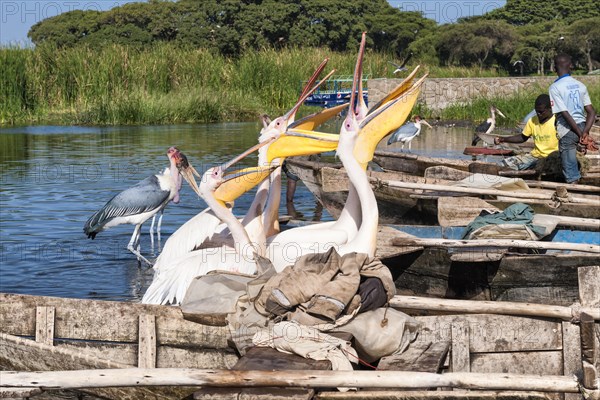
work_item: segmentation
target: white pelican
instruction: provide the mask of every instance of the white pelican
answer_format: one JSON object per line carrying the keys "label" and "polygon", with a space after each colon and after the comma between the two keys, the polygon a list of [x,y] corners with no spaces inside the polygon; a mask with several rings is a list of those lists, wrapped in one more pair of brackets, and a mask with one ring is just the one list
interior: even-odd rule
{"label": "white pelican", "polygon": [[[222,232],[226,227],[208,206],[206,209],[189,220],[174,232],[165,243],[162,251],[155,263],[154,270],[158,271],[166,265],[200,247],[216,233]],[[308,81],[297,102],[286,114],[266,124],[264,119],[259,142],[263,142],[271,138],[276,138],[284,132],[287,126],[293,122],[297,111],[307,96],[317,89],[318,85],[312,87],[329,60],[325,59],[318,67]],[[257,212],[264,210],[268,191],[269,183],[265,182],[258,188],[257,193],[242,223],[246,226],[255,217]],[[335,115],[330,111],[308,116],[297,124],[300,128],[311,128],[325,121]],[[236,185],[225,182],[222,189],[230,191],[228,197],[232,201],[236,199],[235,193],[239,196],[252,187],[238,187],[241,191],[235,191]],[[267,165],[271,160],[266,159],[266,148],[260,148],[259,153],[259,166]],[[273,222],[267,221],[268,228],[278,222]],[[275,184],[278,179],[274,178]],[[311,152],[306,154],[315,154]],[[273,202],[277,199],[273,198]]]}
{"label": "white pelican", "polygon": [[[216,197],[215,192],[224,182],[240,178],[241,174],[247,176],[254,174],[250,180],[258,180],[266,178],[271,171],[271,167],[259,167],[247,169],[230,175],[225,175],[225,171],[232,165],[267,143],[261,143],[248,150],[230,161],[219,166],[210,168],[203,174],[199,189],[195,182],[189,184],[205,201],[217,217],[226,224],[234,239],[234,247],[224,246],[193,251],[164,268],[156,273],[152,283],[142,299],[142,303],[161,304],[176,304],[182,301],[190,282],[196,277],[213,270],[223,270],[234,271],[247,274],[252,274],[256,272],[256,264],[255,253],[261,253],[260,246],[253,242],[240,222],[233,214],[222,199]],[[237,182],[244,182],[243,178]]]}
{"label": "white pelican", "polygon": [[487,145],[493,146],[495,137],[490,134],[495,130],[496,122],[496,111],[501,117],[506,118],[504,114],[493,105],[490,108],[490,116],[487,120],[476,127],[475,132],[471,145],[474,146],[480,141],[482,141]]}
{"label": "white pelican", "polygon": [[186,156],[175,147],[170,147],[167,153],[171,167],[165,169],[163,173],[153,175],[141,181],[132,187],[125,190],[111,198],[105,205],[88,219],[84,226],[84,231],[88,238],[94,239],[99,232],[121,224],[131,224],[135,225],[134,231],[126,248],[140,260],[152,265],[146,258],[141,255],[139,242],[141,227],[144,222],[164,209],[170,201],[179,203],[179,193],[181,186],[181,179],[180,170],[190,168]]}
{"label": "white pelican", "polygon": [[406,143],[408,143],[409,151],[411,150],[411,143],[413,139],[417,137],[420,133],[422,128],[422,124],[426,125],[430,128],[432,128],[430,124],[425,120],[420,118],[417,114],[414,118],[414,122],[408,122],[399,128],[392,134],[388,140],[387,144],[390,145],[396,142],[401,142],[402,146],[401,150],[403,150]]}
{"label": "white pelican", "polygon": [[[267,252],[276,269],[280,270],[294,262],[297,257],[304,254],[326,251],[329,246],[341,246],[353,240],[357,234],[362,221],[361,203],[358,194],[351,183],[348,197],[343,210],[338,220],[291,229],[283,232],[278,235],[268,238],[269,248]],[[355,138],[354,155],[360,166],[364,171],[368,162],[372,159],[376,147],[379,141],[391,131],[397,128],[405,121],[414,105],[425,77],[413,84],[418,67],[406,79],[378,103],[363,118],[366,107],[359,96],[358,101],[352,112],[360,128],[359,136]],[[347,140],[344,146],[348,146]]]}

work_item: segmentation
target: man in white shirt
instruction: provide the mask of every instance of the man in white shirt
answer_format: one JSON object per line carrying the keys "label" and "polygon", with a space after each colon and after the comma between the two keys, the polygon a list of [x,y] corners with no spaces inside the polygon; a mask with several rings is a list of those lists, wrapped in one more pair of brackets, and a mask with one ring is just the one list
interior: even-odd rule
{"label": "man in white shirt", "polygon": [[588,91],[585,85],[571,77],[572,60],[570,56],[565,54],[559,54],[554,60],[558,78],[550,87],[549,93],[552,104],[552,110],[556,117],[556,124],[563,174],[567,183],[577,183],[581,177],[576,157],[578,143],[588,135],[595,119],[596,113],[592,105]]}

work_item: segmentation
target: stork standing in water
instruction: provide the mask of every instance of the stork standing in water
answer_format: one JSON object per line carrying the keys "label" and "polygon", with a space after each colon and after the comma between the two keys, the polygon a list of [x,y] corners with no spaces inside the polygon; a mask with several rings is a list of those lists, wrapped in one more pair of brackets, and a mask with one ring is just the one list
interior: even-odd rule
{"label": "stork standing in water", "polygon": [[167,153],[170,163],[170,167],[165,169],[163,173],[150,176],[128,189],[116,195],[111,199],[98,211],[91,216],[84,225],[84,231],[88,238],[94,239],[99,232],[121,224],[132,224],[136,227],[126,248],[137,257],[139,262],[143,261],[150,265],[152,265],[140,252],[140,233],[142,224],[162,210],[171,201],[178,203],[182,180],[182,176],[188,180],[190,175],[197,172],[190,166],[184,154],[175,147],[170,147]]}
{"label": "stork standing in water", "polygon": [[475,132],[471,145],[474,146],[480,141],[483,141],[486,145],[493,146],[495,137],[490,134],[495,130],[496,122],[496,113],[498,113],[501,117],[506,118],[504,114],[493,105],[490,108],[490,112],[491,116],[487,120],[476,127]]}
{"label": "stork standing in water", "polygon": [[401,142],[402,146],[401,150],[404,150],[404,147],[407,143],[409,147],[409,152],[411,149],[411,143],[413,139],[417,137],[420,133],[422,128],[422,124],[426,125],[430,128],[432,128],[430,124],[419,116],[417,114],[414,118],[414,122],[409,122],[405,124],[398,129],[392,134],[387,143],[389,145],[396,142]]}

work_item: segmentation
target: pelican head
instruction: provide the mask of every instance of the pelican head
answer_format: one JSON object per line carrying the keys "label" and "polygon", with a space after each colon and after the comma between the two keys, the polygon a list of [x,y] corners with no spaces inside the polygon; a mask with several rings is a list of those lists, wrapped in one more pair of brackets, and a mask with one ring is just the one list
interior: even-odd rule
{"label": "pelican head", "polygon": [[[181,171],[183,176],[197,194],[204,199],[210,195],[214,195],[215,191],[221,187],[225,183],[240,175],[238,170],[229,176],[226,172],[230,167],[250,154],[271,142],[271,140],[267,140],[252,147],[229,161],[217,166],[209,168],[202,176],[200,186],[197,185],[193,175],[200,176],[186,160],[185,161],[189,166]],[[242,192],[231,200],[228,195],[221,199],[216,198],[224,202],[233,200],[255,185],[255,183],[246,188],[246,185],[240,184],[236,192]],[[262,174],[268,169],[260,170],[256,169]],[[248,173],[255,172],[248,169]],[[182,172],[185,170],[186,174]]]}
{"label": "pelican head", "polygon": [[[344,156],[348,154],[352,156],[355,144],[360,130],[358,118],[360,117],[361,109],[360,99],[357,102],[356,95],[357,89],[362,78],[363,59],[364,55],[366,37],[366,33],[363,31],[361,43],[354,72],[353,82],[349,108],[345,119],[341,128],[337,153],[343,159]],[[358,95],[362,97],[362,93]]]}
{"label": "pelican head", "polygon": [[315,83],[318,76],[322,71],[329,60],[325,59],[314,72],[300,96],[296,104],[285,114],[271,121],[266,115],[262,115],[263,128],[260,133],[260,136],[266,138],[270,137],[275,139],[283,133],[294,120],[297,112],[300,107],[309,96],[336,71],[334,69],[328,74],[322,80],[311,87]]}

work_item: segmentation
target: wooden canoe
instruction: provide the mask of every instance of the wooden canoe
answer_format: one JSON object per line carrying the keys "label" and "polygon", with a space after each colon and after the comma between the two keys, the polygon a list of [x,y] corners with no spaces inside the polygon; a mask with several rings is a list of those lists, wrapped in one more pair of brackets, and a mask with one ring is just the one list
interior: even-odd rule
{"label": "wooden canoe", "polygon": [[[418,176],[423,176],[426,170],[431,167],[440,166],[448,167],[466,172],[491,174],[509,177],[527,177],[530,179],[535,179],[539,178],[536,171],[532,170],[517,171],[504,167],[497,163],[459,159],[435,157],[431,157],[409,153],[384,151],[377,150],[374,155],[373,162],[385,170],[406,173]],[[582,184],[600,185],[600,158],[596,155],[591,154],[586,156],[590,163],[589,169],[585,175],[580,179]]]}
{"label": "wooden canoe", "polygon": [[[193,398],[219,400],[246,397],[269,400],[291,397],[288,389],[269,389],[258,392],[253,387],[309,387],[318,390],[314,397],[306,391],[295,393],[303,399],[348,398],[431,398],[432,392],[439,398],[526,398],[563,399],[562,392],[578,394],[578,383],[572,380],[573,375],[584,376],[581,382],[589,390],[596,376],[583,370],[590,356],[585,344],[595,340],[593,331],[600,314],[593,312],[598,306],[597,294],[600,289],[600,267],[590,267],[579,270],[580,287],[579,305],[562,307],[539,304],[495,303],[468,301],[454,301],[397,295],[390,302],[391,306],[413,315],[421,325],[420,333],[404,353],[384,357],[379,364],[379,371],[296,371],[292,370],[270,371],[247,370],[227,371],[227,366],[214,364],[213,368],[202,366],[195,369],[125,368],[129,356],[108,366],[107,362],[101,371],[78,370],[70,373],[61,372],[73,367],[82,357],[62,357],[64,364],[55,374],[5,374],[0,381],[0,393],[33,391],[40,387],[50,390],[60,388],[84,390],[113,398],[117,395],[137,394],[141,398],[157,398],[152,394],[158,390],[170,390],[163,398],[174,398],[189,385],[202,386],[202,391],[195,393]],[[56,337],[61,330],[72,328],[78,331],[91,319],[103,319],[93,311],[107,311],[107,328],[93,326],[100,330],[114,331],[111,337],[129,338],[126,327],[135,323],[135,314],[115,314],[115,310],[144,312],[153,311],[145,306],[131,308],[125,303],[85,301],[76,305],[73,300],[14,295],[1,295],[3,329],[17,333],[36,319],[40,339],[49,340],[41,332],[56,328]],[[183,327],[184,335],[190,335],[189,328],[177,323],[161,328],[163,318],[177,318],[178,309],[173,306],[172,311],[156,314],[157,339],[164,334],[173,341],[179,328]],[[42,352],[28,354],[31,358],[37,355],[37,364],[53,360],[67,348],[58,342],[53,345],[37,342]],[[332,392],[331,386],[348,386],[350,381],[360,388],[357,392]],[[580,321],[572,321],[572,315],[578,311],[593,313]],[[91,310],[74,313],[73,307],[92,306]],[[203,334],[222,333],[200,325]],[[434,360],[429,357],[433,348],[442,349]],[[446,391],[430,392],[427,388],[445,386]],[[53,318],[48,318],[48,307],[57,307]],[[216,347],[222,347],[221,339],[209,343]],[[447,387],[472,390],[448,392]],[[10,337],[8,343],[19,342],[3,332],[2,337]],[[0,351],[21,354],[1,346]],[[99,337],[92,332],[77,336]],[[428,379],[426,384],[413,382],[417,379]],[[379,387],[388,389],[384,392],[372,390]],[[123,322],[125,329],[113,329]],[[278,353],[271,351],[272,358],[278,358]],[[220,387],[211,392],[205,388]],[[46,347],[56,347],[54,353]],[[482,378],[487,384],[477,383]],[[597,356],[592,352],[593,363]],[[115,368],[124,369],[121,374]]]}
{"label": "wooden canoe", "polygon": [[[31,371],[42,371],[140,367],[151,368],[158,367],[217,368],[222,369],[231,367],[239,360],[233,349],[227,345],[227,328],[199,324],[184,320],[180,309],[176,307],[144,305],[132,303],[60,298],[0,293],[0,365],[2,370]],[[194,388],[164,388],[141,387],[135,388],[86,389],[92,395],[114,399],[151,399],[182,398],[192,393]]]}
{"label": "wooden canoe", "polygon": [[[435,225],[438,221],[437,199],[441,196],[458,195],[442,191],[435,192],[389,186],[388,182],[398,181],[411,183],[416,185],[435,184],[449,185],[454,181],[462,179],[467,176],[464,168],[447,168],[438,174],[425,174],[425,170],[419,175],[405,171],[367,171],[379,207],[380,223],[387,224],[414,224]],[[339,164],[333,164],[316,161],[288,159],[289,167],[300,179],[332,216],[338,217],[345,204],[349,182],[346,174]],[[596,192],[584,192],[576,196],[587,199],[587,204],[565,203],[557,204],[551,200],[517,199],[507,197],[486,198],[486,201],[501,209],[503,209],[517,201],[525,202],[531,206],[536,213],[587,218],[596,218],[600,213],[600,202]],[[532,181],[531,186],[544,186],[538,193],[549,193],[548,198],[558,185],[550,183],[545,185]],[[428,160],[425,164],[419,164],[419,170],[423,167],[441,169]],[[455,167],[464,164],[463,160],[453,160]],[[568,188],[569,192],[577,188]]]}

